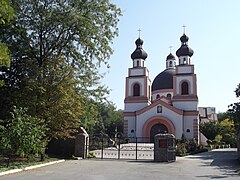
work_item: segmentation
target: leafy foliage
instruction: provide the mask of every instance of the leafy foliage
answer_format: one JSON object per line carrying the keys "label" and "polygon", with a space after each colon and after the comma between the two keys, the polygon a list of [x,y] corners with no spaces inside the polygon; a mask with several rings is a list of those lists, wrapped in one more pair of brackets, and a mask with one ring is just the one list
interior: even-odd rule
{"label": "leafy foliage", "polygon": [[236,131],[234,127],[234,122],[230,119],[225,119],[217,122],[209,122],[201,123],[200,126],[200,130],[206,137],[209,141],[208,142],[212,144],[230,144],[232,148],[236,146]]}
{"label": "leafy foliage", "polygon": [[113,39],[118,33],[117,25],[121,11],[113,4],[108,0],[91,1],[75,0],[12,0],[12,6],[15,11],[15,19],[10,23],[2,24],[0,30],[0,41],[7,44],[11,53],[11,68],[6,72],[5,85],[0,88],[0,119],[7,120],[10,116],[10,110],[14,105],[28,108],[31,116],[42,119],[45,123],[48,129],[46,133],[49,139],[54,138],[66,138],[71,136],[82,125],[87,126],[93,126],[99,122],[99,115],[98,111],[94,112],[97,106],[95,103],[105,99],[105,96],[108,92],[107,88],[99,83],[103,75],[98,72],[101,65],[108,65],[108,60],[113,51],[110,45]]}
{"label": "leafy foliage", "polygon": [[202,150],[201,148],[194,139],[189,139],[191,140],[185,138],[184,133],[181,138],[177,140],[176,149],[176,155],[180,156],[184,156],[188,154],[192,154],[194,153],[201,152]]}
{"label": "leafy foliage", "polygon": [[14,13],[14,11],[9,0],[1,0],[0,3],[0,24],[6,24],[4,23],[11,21],[9,20],[13,19]]}
{"label": "leafy foliage", "polygon": [[216,122],[204,122],[206,123],[202,123],[200,124],[200,128],[201,134],[202,132],[204,136],[209,140],[214,140],[216,136],[220,131],[220,128]]}
{"label": "leafy foliage", "polygon": [[[116,108],[112,103],[108,102],[106,103],[97,103],[93,104],[96,106],[91,105],[89,108],[89,111],[87,111],[88,115],[84,114],[84,118],[88,118],[84,121],[86,124],[82,126],[84,126],[90,134],[106,134],[111,137],[112,137],[118,132],[123,132],[123,114],[122,110],[116,110]],[[95,121],[92,120],[96,119],[95,120]]]}
{"label": "leafy foliage", "polygon": [[[4,42],[3,44],[0,40],[0,87],[4,85],[4,80],[3,82],[4,76],[3,70],[4,72],[5,70],[5,69],[10,67],[10,60],[9,51],[7,46]],[[1,0],[0,3],[0,25],[8,22],[13,19],[14,13],[14,11],[10,4],[10,1],[8,0]]]}
{"label": "leafy foliage", "polygon": [[12,118],[5,122],[6,124],[5,128],[1,131],[1,148],[4,152],[8,154],[15,155],[23,157],[28,157],[35,154],[42,153],[45,149],[45,145],[46,147],[47,140],[45,136],[46,127],[41,119],[35,118],[31,116],[27,115],[27,110],[23,108],[14,108],[12,114],[11,112]]}
{"label": "leafy foliage", "polygon": [[219,122],[219,124],[221,131],[220,135],[222,136],[222,142],[224,142],[226,144],[230,144],[232,148],[233,147],[237,146],[236,145],[237,136],[236,129],[234,127],[234,121],[230,119],[226,119],[224,120]]}
{"label": "leafy foliage", "polygon": [[220,122],[226,119],[227,119],[231,118],[228,112],[221,112],[217,114],[218,121],[220,121]]}
{"label": "leafy foliage", "polygon": [[0,71],[1,71],[3,70],[1,66],[4,66],[9,68],[10,67],[9,52],[7,46],[4,44],[0,44],[0,69],[1,67]]}
{"label": "leafy foliage", "polygon": [[[228,112],[231,116],[234,122],[235,127],[238,132],[240,131],[240,102],[235,102],[237,103],[230,104],[229,107]],[[237,98],[239,98],[240,96],[240,84],[238,84],[238,85],[234,92],[235,92]]]}

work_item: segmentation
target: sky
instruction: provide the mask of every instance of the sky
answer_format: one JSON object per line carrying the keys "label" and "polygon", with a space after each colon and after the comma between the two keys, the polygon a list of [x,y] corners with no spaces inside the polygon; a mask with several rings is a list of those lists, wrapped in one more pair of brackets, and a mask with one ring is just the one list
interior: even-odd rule
{"label": "sky", "polygon": [[120,21],[118,25],[119,31],[119,36],[114,39],[112,46],[114,52],[109,61],[111,67],[102,82],[104,84],[109,87],[111,91],[108,99],[114,103],[118,109],[124,109],[125,87],[125,79],[128,72],[128,68],[132,68],[132,59],[129,57],[136,47],[135,42],[139,35],[138,29],[141,29],[140,37],[144,41],[143,48],[149,55],[144,64],[150,70],[150,78],[152,82],[156,76],[166,68],[165,65],[166,58],[170,51],[169,47],[172,46],[172,54],[176,55],[176,50],[181,46],[180,38],[183,33],[183,25],[186,26],[185,30],[186,34],[189,38],[188,45],[194,50],[194,54],[191,59],[195,67],[195,72],[197,75],[197,89],[199,101],[199,107],[215,107],[217,112],[226,112],[229,104],[237,102],[234,91],[240,82],[240,59],[238,54],[240,51],[240,0],[194,0],[133,0],[129,1],[125,0],[112,0],[112,2],[122,9],[123,16],[120,17]]}

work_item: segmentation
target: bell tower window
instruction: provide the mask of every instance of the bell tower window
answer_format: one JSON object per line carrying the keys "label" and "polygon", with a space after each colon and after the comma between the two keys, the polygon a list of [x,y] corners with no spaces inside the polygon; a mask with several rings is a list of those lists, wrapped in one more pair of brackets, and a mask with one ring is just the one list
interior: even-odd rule
{"label": "bell tower window", "polygon": [[187,61],[185,57],[183,59],[183,64],[187,64]]}
{"label": "bell tower window", "polygon": [[137,67],[141,66],[140,65],[139,61],[137,61]]}
{"label": "bell tower window", "polygon": [[181,85],[181,91],[182,93],[180,94],[184,95],[188,95],[189,94],[189,90],[188,83],[187,82],[183,82]]}
{"label": "bell tower window", "polygon": [[140,86],[137,82],[135,85],[134,83],[133,90],[133,96],[140,96]]}

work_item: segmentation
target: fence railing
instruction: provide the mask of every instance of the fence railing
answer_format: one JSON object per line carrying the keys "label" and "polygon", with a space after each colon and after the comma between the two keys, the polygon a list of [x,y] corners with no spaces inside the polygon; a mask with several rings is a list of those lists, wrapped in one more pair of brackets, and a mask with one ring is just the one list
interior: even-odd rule
{"label": "fence railing", "polygon": [[149,137],[113,137],[115,138],[106,137],[90,136],[89,139],[89,144],[87,144],[87,148],[89,152],[95,156],[97,158],[106,159],[104,158],[111,159],[134,159],[136,160],[141,159],[148,160],[146,159],[153,160],[154,156],[154,145],[151,141]]}

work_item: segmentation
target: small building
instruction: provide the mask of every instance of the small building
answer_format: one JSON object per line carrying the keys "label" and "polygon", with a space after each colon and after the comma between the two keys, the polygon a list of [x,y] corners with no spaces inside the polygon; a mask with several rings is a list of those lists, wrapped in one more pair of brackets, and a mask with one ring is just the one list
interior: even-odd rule
{"label": "small building", "polygon": [[209,122],[214,122],[218,121],[217,115],[215,109],[215,107],[200,107],[198,108],[199,110],[200,123]]}

